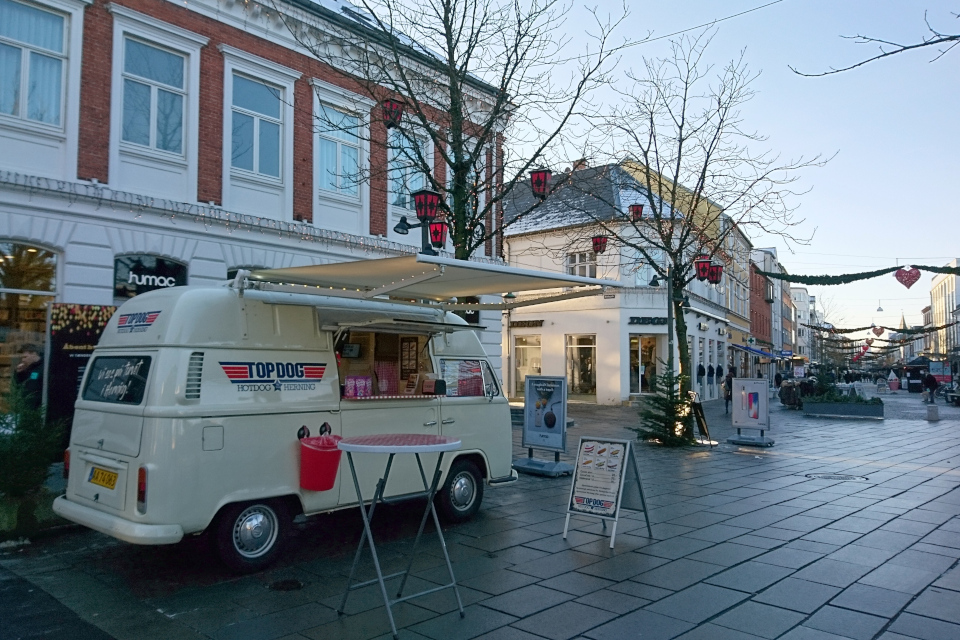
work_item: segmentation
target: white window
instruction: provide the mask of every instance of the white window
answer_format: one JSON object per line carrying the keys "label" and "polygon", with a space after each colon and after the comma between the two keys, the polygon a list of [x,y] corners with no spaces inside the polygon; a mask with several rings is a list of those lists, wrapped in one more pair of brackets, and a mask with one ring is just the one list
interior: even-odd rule
{"label": "white window", "polygon": [[596,278],[597,274],[596,253],[592,252],[578,252],[568,254],[566,269],[567,273],[572,275]]}
{"label": "white window", "polygon": [[113,83],[111,91],[110,187],[183,202],[197,202],[200,49],[209,42],[207,38],[111,2],[107,6],[113,17]]}
{"label": "white window", "polygon": [[231,132],[231,163],[233,167],[265,176],[280,178],[281,162],[281,89],[247,77],[234,72],[233,77]]}
{"label": "white window", "polygon": [[123,141],[179,155],[183,155],[185,80],[185,56],[130,37],[125,37],[123,45],[123,87],[121,136]]}
{"label": "white window", "polygon": [[61,15],[13,0],[0,0],[0,114],[34,122],[60,127],[62,123],[63,86],[66,61],[65,35],[66,31],[65,18]]}
{"label": "white window", "polygon": [[359,135],[360,119],[357,115],[347,113],[325,104],[320,104],[318,116],[318,134],[317,167],[319,182],[318,186],[320,190],[355,197],[359,196],[359,177],[361,148]]}
{"label": "white window", "polygon": [[398,132],[393,131],[390,138],[389,161],[389,175],[390,203],[393,207],[410,210],[415,210],[414,202],[411,194],[425,187],[426,183],[418,157],[426,158],[425,149],[426,145],[423,141],[417,140],[417,144]]}
{"label": "white window", "polygon": [[294,86],[301,73],[222,43],[218,47],[224,58],[223,151],[223,207],[230,210],[287,221],[293,221],[293,176]]}

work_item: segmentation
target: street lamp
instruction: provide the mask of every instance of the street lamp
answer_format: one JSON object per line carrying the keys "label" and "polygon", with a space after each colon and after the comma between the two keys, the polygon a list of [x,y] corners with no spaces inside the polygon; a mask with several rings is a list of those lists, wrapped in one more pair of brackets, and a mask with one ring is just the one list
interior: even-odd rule
{"label": "street lamp", "polygon": [[404,103],[391,99],[386,99],[381,103],[382,117],[384,123],[387,129],[398,127],[401,121],[404,107]]}
{"label": "street lamp", "polygon": [[592,245],[594,253],[601,254],[605,252],[607,245],[609,239],[605,236],[601,235],[597,235],[592,237]]}
{"label": "street lamp", "polygon": [[440,194],[428,189],[422,189],[412,194],[419,224],[410,224],[405,216],[401,216],[399,223],[394,228],[395,232],[402,235],[408,234],[411,229],[420,228],[422,236],[421,240],[422,246],[420,253],[426,255],[438,255],[431,245],[441,248],[444,244],[446,239],[446,222],[442,220],[437,220]]}
{"label": "street lamp", "polygon": [[548,169],[538,169],[531,172],[531,185],[533,193],[539,200],[544,201],[548,194],[549,184],[553,173]]}
{"label": "street lamp", "polygon": [[701,254],[694,261],[695,270],[697,279],[701,281],[707,280],[709,276],[711,264],[711,260],[709,256]]}
{"label": "street lamp", "polygon": [[641,221],[643,212],[644,204],[630,204],[629,207],[629,212],[631,220],[635,222]]}

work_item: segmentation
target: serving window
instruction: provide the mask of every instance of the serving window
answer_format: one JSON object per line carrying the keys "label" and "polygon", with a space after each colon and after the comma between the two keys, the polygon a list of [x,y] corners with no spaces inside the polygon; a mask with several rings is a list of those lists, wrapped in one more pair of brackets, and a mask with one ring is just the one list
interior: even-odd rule
{"label": "serving window", "polygon": [[384,397],[396,397],[425,395],[423,382],[436,379],[429,351],[429,336],[397,333],[351,331],[345,334],[338,342],[336,350],[342,397],[349,399]]}

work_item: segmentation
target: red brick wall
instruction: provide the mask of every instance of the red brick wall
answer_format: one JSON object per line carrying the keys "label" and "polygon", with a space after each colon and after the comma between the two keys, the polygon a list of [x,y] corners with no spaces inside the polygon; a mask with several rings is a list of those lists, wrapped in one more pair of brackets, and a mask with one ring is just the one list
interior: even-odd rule
{"label": "red brick wall", "polygon": [[109,178],[110,100],[112,61],[112,18],[105,8],[105,2],[100,0],[85,9],[81,75],[78,168],[78,179],[86,180],[95,179],[107,184]]}
{"label": "red brick wall", "polygon": [[370,184],[369,188],[370,198],[369,208],[370,216],[370,235],[386,235],[388,222],[387,217],[387,203],[388,199],[387,188],[387,174],[385,170],[387,166],[387,130],[380,116],[380,109],[376,106],[371,110],[370,129]]}
{"label": "red brick wall", "polygon": [[202,202],[212,202],[222,205],[223,155],[223,116],[224,82],[224,59],[212,41],[200,51],[200,115],[198,129],[199,146],[198,151],[199,168],[198,173],[198,200]]}
{"label": "red brick wall", "polygon": [[294,85],[294,151],[293,155],[294,189],[293,218],[298,221],[312,222],[315,193],[313,182],[313,133],[314,129],[312,88],[307,77],[301,77]]}
{"label": "red brick wall", "polygon": [[772,316],[771,303],[765,301],[767,278],[757,273],[756,267],[751,263],[750,270],[750,326],[751,334],[757,339],[772,344],[772,336],[771,332]]}

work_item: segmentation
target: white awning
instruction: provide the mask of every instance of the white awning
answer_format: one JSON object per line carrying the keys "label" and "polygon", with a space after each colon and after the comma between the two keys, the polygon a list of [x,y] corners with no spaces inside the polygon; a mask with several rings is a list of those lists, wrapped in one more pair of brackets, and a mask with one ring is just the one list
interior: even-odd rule
{"label": "white awning", "polygon": [[623,286],[617,281],[522,269],[494,264],[418,254],[398,257],[286,268],[255,270],[247,276],[250,281],[270,284],[292,291],[304,291],[304,286],[319,294],[359,298],[386,296],[404,299],[428,300],[443,303],[445,308],[509,308],[531,304],[531,300],[479,305],[463,305],[463,299],[469,296],[490,295],[578,287],[576,289],[541,298],[539,302],[598,294],[605,288]]}

